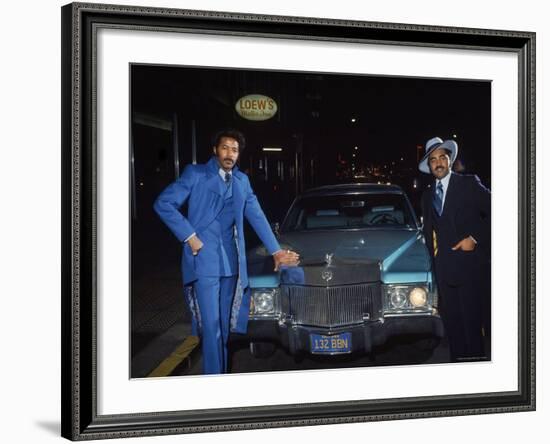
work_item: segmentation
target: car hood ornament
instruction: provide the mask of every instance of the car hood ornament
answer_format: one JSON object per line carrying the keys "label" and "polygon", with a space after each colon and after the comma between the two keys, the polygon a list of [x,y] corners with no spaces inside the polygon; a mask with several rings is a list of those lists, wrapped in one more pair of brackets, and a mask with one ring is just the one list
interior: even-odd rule
{"label": "car hood ornament", "polygon": [[328,268],[332,265],[332,261],[334,253],[326,253],[325,256],[325,261],[327,265],[321,274],[321,278],[326,281],[326,282],[328,286],[329,281],[333,278],[333,273]]}

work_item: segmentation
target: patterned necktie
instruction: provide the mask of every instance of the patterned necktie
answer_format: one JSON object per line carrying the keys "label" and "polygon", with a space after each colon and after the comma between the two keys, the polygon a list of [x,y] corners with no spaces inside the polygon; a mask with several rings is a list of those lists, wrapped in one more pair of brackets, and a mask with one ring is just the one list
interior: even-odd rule
{"label": "patterned necktie", "polygon": [[231,179],[231,174],[227,172],[225,174],[225,182],[227,186],[229,186]]}
{"label": "patterned necktie", "polygon": [[441,216],[443,207],[443,187],[441,181],[438,181],[436,188],[436,191],[434,195],[433,204],[436,211],[439,216]]}

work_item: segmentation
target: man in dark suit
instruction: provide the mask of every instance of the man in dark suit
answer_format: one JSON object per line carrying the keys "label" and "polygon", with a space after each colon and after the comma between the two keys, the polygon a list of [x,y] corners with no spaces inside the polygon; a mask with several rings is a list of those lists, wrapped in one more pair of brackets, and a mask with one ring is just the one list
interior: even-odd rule
{"label": "man in dark suit", "polygon": [[[244,219],[246,218],[273,257],[276,271],[281,264],[293,265],[298,262],[298,254],[281,249],[250,185],[248,177],[239,170],[236,164],[245,142],[242,134],[234,130],[226,130],[217,134],[214,141],[213,156],[206,164],[188,165],[178,179],[167,187],[158,197],[154,205],[155,210],[182,244],[183,248],[182,270],[184,283],[186,294],[194,319],[194,327],[200,329],[204,374],[225,373],[228,368],[227,342],[230,330],[241,333],[246,332],[250,303],[244,237]],[[188,201],[187,218],[178,209]]]}
{"label": "man in dark suit", "polygon": [[477,176],[457,174],[451,171],[452,165],[457,156],[458,146],[454,140],[442,140],[436,136],[426,143],[425,154],[419,164],[420,171],[434,176],[435,182],[423,192],[422,201],[423,229],[428,247],[434,259],[434,265],[439,294],[439,308],[449,340],[451,359],[454,362],[489,358],[484,339],[489,333],[490,305],[490,265],[491,243],[490,223],[491,207],[490,191],[482,185]]}

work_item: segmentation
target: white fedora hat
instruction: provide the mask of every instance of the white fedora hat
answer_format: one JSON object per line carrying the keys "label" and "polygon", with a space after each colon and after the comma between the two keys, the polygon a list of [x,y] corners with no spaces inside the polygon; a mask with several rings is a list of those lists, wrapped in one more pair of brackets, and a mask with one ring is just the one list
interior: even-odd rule
{"label": "white fedora hat", "polygon": [[424,173],[430,174],[431,172],[428,163],[428,158],[431,153],[435,150],[441,148],[445,149],[450,151],[450,164],[454,163],[456,159],[458,152],[458,146],[456,142],[452,140],[447,140],[443,141],[440,137],[434,137],[426,142],[425,149],[425,153],[423,157],[419,163],[419,170]]}

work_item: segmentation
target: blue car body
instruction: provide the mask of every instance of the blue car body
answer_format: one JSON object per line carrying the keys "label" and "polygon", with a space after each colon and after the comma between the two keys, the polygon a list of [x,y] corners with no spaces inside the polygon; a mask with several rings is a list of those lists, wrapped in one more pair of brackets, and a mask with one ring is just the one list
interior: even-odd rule
{"label": "blue car body", "polygon": [[370,353],[374,347],[397,335],[420,335],[438,338],[443,337],[443,326],[437,310],[437,292],[431,261],[421,229],[406,194],[396,185],[353,184],[320,187],[308,191],[296,198],[282,223],[278,237],[283,248],[289,248],[300,253],[300,264],[295,267],[284,267],[277,273],[272,272],[272,260],[262,246],[248,252],[249,279],[252,299],[247,333],[252,343],[274,342],[282,345],[292,353],[335,354],[359,352]]}

